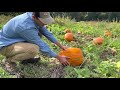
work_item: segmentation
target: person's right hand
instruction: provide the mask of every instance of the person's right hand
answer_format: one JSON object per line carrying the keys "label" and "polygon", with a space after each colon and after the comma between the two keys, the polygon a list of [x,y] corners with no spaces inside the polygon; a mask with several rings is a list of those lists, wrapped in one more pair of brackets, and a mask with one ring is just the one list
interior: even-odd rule
{"label": "person's right hand", "polygon": [[69,57],[63,56],[59,56],[59,54],[56,58],[58,59],[61,64],[65,66],[70,65],[70,64],[67,59],[69,59]]}

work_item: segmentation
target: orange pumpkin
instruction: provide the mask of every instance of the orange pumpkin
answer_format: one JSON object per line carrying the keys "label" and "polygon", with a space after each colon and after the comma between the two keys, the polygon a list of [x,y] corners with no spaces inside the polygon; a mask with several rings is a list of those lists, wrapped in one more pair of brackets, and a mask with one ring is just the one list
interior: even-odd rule
{"label": "orange pumpkin", "polygon": [[104,33],[105,36],[111,36],[112,34],[113,33],[108,30],[105,30]]}
{"label": "orange pumpkin", "polygon": [[67,29],[66,28],[65,33],[71,33],[73,32],[69,29]]}
{"label": "orange pumpkin", "polygon": [[82,51],[80,48],[71,48],[73,47],[69,48],[66,50],[64,50],[60,51],[59,55],[64,56],[66,56],[70,58],[69,60],[68,58],[68,62],[69,62],[71,66],[80,66],[78,65],[82,64],[83,60],[83,56]]}
{"label": "orange pumpkin", "polygon": [[103,43],[104,39],[105,38],[99,37],[93,39],[93,43],[96,45],[101,45]]}
{"label": "orange pumpkin", "polygon": [[64,37],[64,39],[70,42],[70,41],[74,41],[74,37],[73,33],[66,33]]}

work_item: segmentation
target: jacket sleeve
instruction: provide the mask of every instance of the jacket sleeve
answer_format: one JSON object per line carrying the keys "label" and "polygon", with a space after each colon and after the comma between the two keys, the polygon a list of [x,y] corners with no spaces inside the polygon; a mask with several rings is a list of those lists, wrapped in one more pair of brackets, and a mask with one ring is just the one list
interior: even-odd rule
{"label": "jacket sleeve", "polygon": [[49,40],[54,43],[58,41],[57,40],[49,30],[44,26],[43,27],[39,29],[39,32],[43,35]]}
{"label": "jacket sleeve", "polygon": [[38,32],[34,27],[33,29],[19,30],[18,29],[19,33],[18,31],[19,36],[26,40],[28,42],[38,45],[40,48],[40,50],[43,54],[48,56],[49,57],[55,57],[58,55],[56,53],[51,50],[47,44],[43,41],[41,39],[38,34]]}

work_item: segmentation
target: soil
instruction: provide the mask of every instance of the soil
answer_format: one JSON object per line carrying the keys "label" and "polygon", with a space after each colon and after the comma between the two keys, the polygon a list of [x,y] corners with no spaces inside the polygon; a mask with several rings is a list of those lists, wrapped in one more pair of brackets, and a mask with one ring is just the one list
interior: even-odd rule
{"label": "soil", "polygon": [[54,65],[52,69],[50,69],[49,74],[49,78],[64,78],[64,66],[59,63],[56,59],[55,59],[50,62],[50,63]]}
{"label": "soil", "polygon": [[57,66],[59,65],[55,66],[52,70],[51,68],[49,75],[50,73],[50,78],[64,78],[64,67],[61,65]]}
{"label": "soil", "polygon": [[110,55],[113,56],[117,55],[117,51],[113,48],[109,48],[105,50],[101,53],[100,58],[103,59],[107,59]]}

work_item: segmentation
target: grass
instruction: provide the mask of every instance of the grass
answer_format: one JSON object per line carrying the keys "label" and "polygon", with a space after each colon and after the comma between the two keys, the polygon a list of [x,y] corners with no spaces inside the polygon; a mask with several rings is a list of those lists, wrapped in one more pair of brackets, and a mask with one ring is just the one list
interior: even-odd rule
{"label": "grass", "polygon": [[[114,78],[119,78],[120,76],[120,69],[119,65],[120,57],[120,33],[119,29],[120,27],[120,23],[114,22],[108,22],[104,21],[98,22],[93,21],[83,22],[85,21],[76,22],[67,18],[61,18],[57,17],[56,19],[55,17],[55,23],[48,25],[48,30],[50,30],[59,41],[64,45],[71,47],[77,47],[82,49],[84,58],[83,61],[83,63],[79,66],[74,67],[70,66],[65,67],[61,66],[61,65],[56,59],[52,58],[48,58],[41,55],[41,60],[38,64],[34,65],[31,64],[27,65],[18,65],[21,70],[25,75],[26,78]],[[65,40],[64,39],[65,32],[63,31],[67,28],[71,29],[74,34],[76,41],[68,42]],[[99,37],[99,36],[103,37],[105,41],[104,42],[101,46],[93,45],[92,41],[94,37]],[[42,39],[46,41],[52,50],[53,50],[59,54],[60,48],[56,46],[49,41],[45,38],[43,37]],[[12,76],[10,75],[0,67],[0,77],[3,78],[15,78],[15,76]],[[9,16],[5,16],[3,14],[0,18],[2,18],[0,21],[0,30],[4,24],[11,18],[13,17]],[[112,32],[112,36],[110,37],[108,37],[104,36],[104,32],[107,28],[108,29]],[[1,56],[0,56],[0,61],[5,57]],[[78,31],[82,32],[80,33],[82,34],[78,34]]]}
{"label": "grass", "polygon": [[4,24],[12,18],[12,16],[10,16],[0,15],[0,30],[2,28]]}

